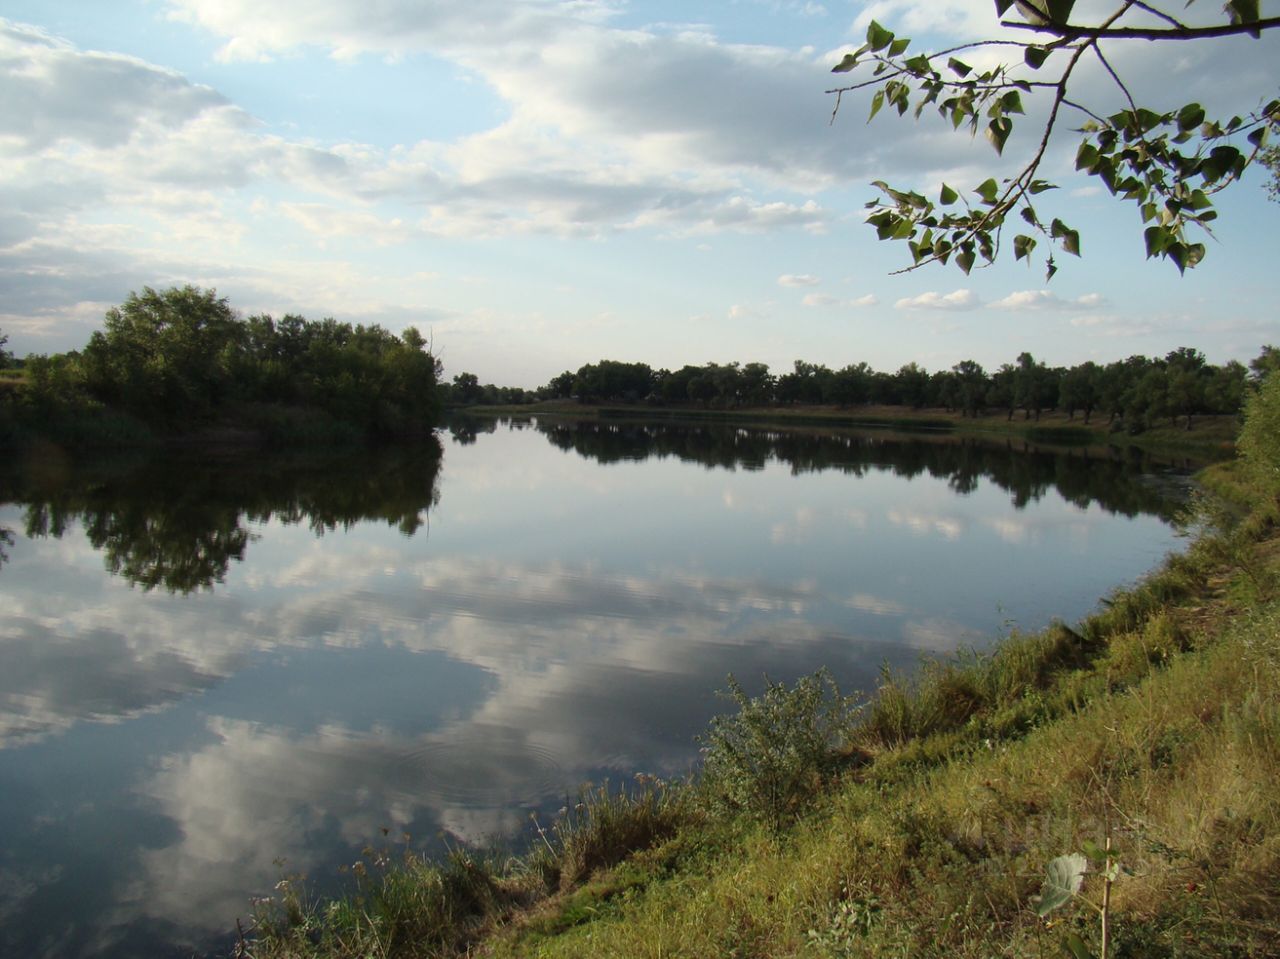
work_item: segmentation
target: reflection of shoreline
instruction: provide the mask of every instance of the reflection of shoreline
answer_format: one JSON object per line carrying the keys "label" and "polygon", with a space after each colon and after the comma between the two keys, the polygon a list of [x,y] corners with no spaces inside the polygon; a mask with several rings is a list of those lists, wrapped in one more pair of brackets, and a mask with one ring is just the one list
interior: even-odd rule
{"label": "reflection of shoreline", "polygon": [[174,593],[190,593],[224,581],[231,563],[242,561],[252,537],[246,523],[276,519],[289,524],[304,524],[316,535],[366,521],[383,521],[410,537],[425,523],[425,515],[437,502],[442,447],[435,441],[391,449],[349,451],[339,454],[305,453],[273,458],[254,451],[236,456],[106,459],[76,467],[61,459],[52,470],[36,459],[17,475],[6,476],[10,500],[25,506],[25,536],[61,538],[72,524],[82,525],[92,545],[103,552],[107,569],[147,591],[159,587]]}
{"label": "reflection of shoreline", "polygon": [[468,444],[504,425],[534,429],[556,447],[604,464],[672,456],[710,468],[757,470],[772,462],[786,464],[794,474],[832,470],[859,476],[871,469],[909,478],[924,474],[947,480],[953,490],[962,495],[975,489],[980,480],[990,481],[1011,494],[1014,506],[1020,510],[1052,489],[1080,507],[1095,503],[1107,510],[1129,516],[1151,513],[1169,521],[1178,507],[1169,490],[1139,480],[1157,466],[1146,454],[1135,458],[1112,447],[1046,448],[1021,439],[988,440],[952,434],[903,433],[890,430],[826,430],[811,426],[790,427],[650,421],[638,418],[578,419],[534,416],[510,419],[455,415],[447,424],[456,441]]}

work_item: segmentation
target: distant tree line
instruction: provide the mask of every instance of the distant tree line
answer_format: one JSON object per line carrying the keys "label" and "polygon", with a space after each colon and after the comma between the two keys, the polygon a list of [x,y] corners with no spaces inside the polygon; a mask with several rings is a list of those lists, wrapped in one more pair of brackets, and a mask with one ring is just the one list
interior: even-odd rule
{"label": "distant tree line", "polygon": [[1156,359],[1138,355],[1104,365],[1091,361],[1070,367],[1049,367],[1026,352],[990,373],[974,360],[964,360],[945,370],[931,373],[910,362],[893,373],[875,371],[866,362],[835,369],[797,359],[792,370],[776,376],[764,363],[687,365],[677,370],[653,369],[646,364],[604,360],[562,373],[536,391],[510,390],[480,385],[472,373],[456,375],[445,397],[450,404],[519,403],[551,399],[573,399],[585,404],[612,403],[662,405],[691,405],[712,409],[809,404],[846,408],[870,405],[944,409],[973,417],[1003,412],[1009,420],[1020,412],[1024,419],[1038,419],[1046,411],[1062,411],[1073,422],[1078,414],[1086,425],[1101,414],[1113,427],[1139,431],[1166,420],[1190,427],[1196,415],[1239,413],[1252,382],[1280,364],[1280,350],[1267,345],[1248,368],[1235,360],[1218,367],[1207,362],[1202,352],[1185,346]]}
{"label": "distant tree line", "polygon": [[304,428],[321,420],[367,437],[431,431],[439,419],[438,364],[418,330],[410,326],[399,337],[377,325],[354,325],[329,319],[314,322],[297,315],[239,317],[216,291],[187,286],[160,291],[147,288],[106,312],[103,329],[94,332],[83,350],[49,356],[28,356],[24,362],[25,388],[12,396],[10,413],[28,422],[90,416],[97,411],[123,415],[165,433],[213,424]]}

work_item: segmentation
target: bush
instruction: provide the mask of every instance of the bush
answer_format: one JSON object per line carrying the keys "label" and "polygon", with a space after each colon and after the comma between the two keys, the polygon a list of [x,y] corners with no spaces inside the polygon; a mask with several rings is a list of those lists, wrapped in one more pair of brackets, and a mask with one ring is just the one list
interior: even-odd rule
{"label": "bush", "polygon": [[843,696],[826,668],[798,680],[790,690],[785,684],[766,681],[766,689],[759,697],[750,698],[731,674],[726,695],[738,705],[737,714],[713,717],[708,733],[702,738],[704,761],[702,788],[709,803],[724,810],[747,812],[777,830],[798,813],[806,801],[819,791],[837,764],[836,746],[847,740],[857,708],[852,697]]}
{"label": "bush", "polygon": [[1239,436],[1238,447],[1252,474],[1269,491],[1280,489],[1280,374],[1273,373],[1264,379],[1259,390],[1249,400],[1246,406],[1245,421]]}

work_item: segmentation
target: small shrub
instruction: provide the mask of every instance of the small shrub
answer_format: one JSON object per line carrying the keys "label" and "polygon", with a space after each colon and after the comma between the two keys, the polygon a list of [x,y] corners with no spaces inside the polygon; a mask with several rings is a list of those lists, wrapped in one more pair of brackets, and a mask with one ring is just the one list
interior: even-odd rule
{"label": "small shrub", "polygon": [[843,696],[828,670],[824,669],[798,680],[792,687],[766,680],[766,689],[759,697],[749,697],[733,676],[729,676],[727,696],[739,706],[736,714],[715,717],[702,741],[705,761],[702,788],[711,806],[730,811],[743,811],[779,830],[822,786],[837,763],[836,746],[848,738],[857,708],[852,697]]}

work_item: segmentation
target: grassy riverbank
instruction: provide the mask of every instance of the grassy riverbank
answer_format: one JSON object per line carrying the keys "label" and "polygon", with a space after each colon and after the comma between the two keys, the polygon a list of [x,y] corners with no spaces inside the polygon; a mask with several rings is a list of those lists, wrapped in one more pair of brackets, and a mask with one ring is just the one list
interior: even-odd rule
{"label": "grassy riverbank", "polygon": [[741,408],[729,410],[636,406],[591,406],[568,401],[553,401],[513,406],[481,406],[458,408],[454,412],[520,417],[533,415],[574,419],[622,418],[649,421],[672,421],[758,425],[887,428],[952,432],[962,434],[1010,437],[1045,444],[1133,447],[1170,456],[1192,456],[1208,462],[1231,456],[1241,417],[1233,415],[1209,415],[1195,418],[1189,431],[1182,422],[1154,427],[1137,434],[1111,430],[1105,416],[1094,416],[1086,426],[1082,415],[1072,418],[1058,411],[1043,412],[1038,420],[998,413],[971,417],[943,409],[910,409],[897,406],[848,408],[816,406]]}
{"label": "grassy riverbank", "polygon": [[[1187,550],[1133,589],[1114,594],[1085,622],[1007,638],[992,652],[938,663],[914,678],[886,676],[870,701],[854,711],[819,679],[748,701],[707,735],[709,773],[696,783],[638,782],[622,797],[597,788],[548,829],[524,859],[501,862],[459,849],[442,864],[371,854],[349,899],[317,904],[291,881],[260,910],[255,934],[240,949],[255,956],[1057,956],[1073,936],[1082,950],[1101,955],[1105,914],[1108,956],[1268,956],[1280,946],[1280,583],[1280,386],[1270,382],[1244,431],[1248,459],[1206,471],[1203,529]],[[1035,903],[1053,862],[1091,862],[1078,892],[1041,918]]]}

